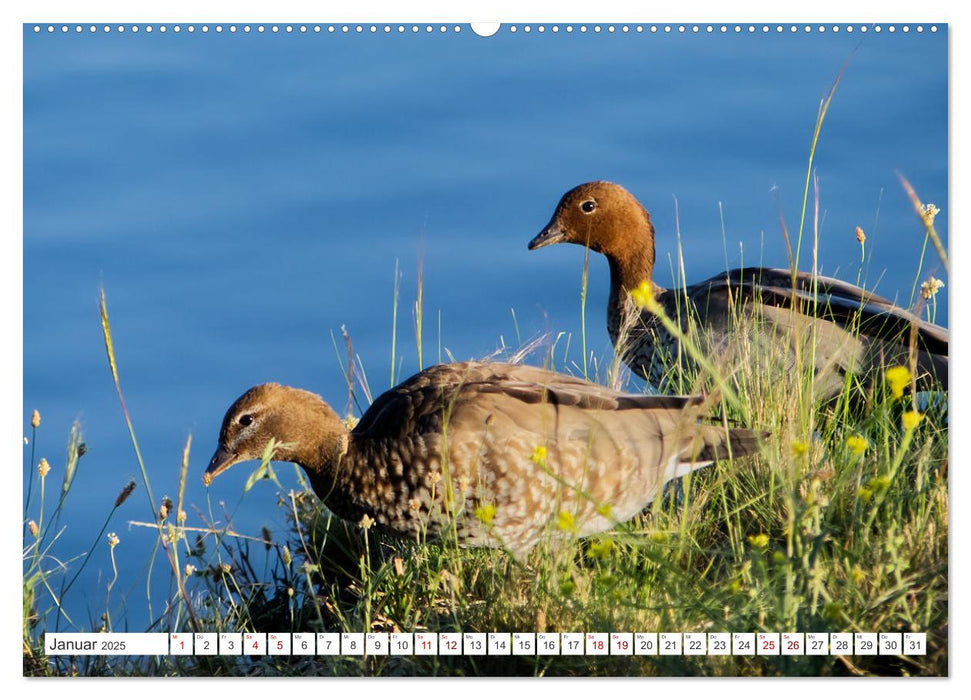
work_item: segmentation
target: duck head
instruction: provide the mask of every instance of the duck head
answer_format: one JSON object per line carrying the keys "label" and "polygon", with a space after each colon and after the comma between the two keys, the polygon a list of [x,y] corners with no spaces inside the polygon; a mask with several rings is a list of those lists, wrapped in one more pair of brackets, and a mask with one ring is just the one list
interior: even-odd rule
{"label": "duck head", "polygon": [[610,258],[622,260],[635,253],[641,256],[648,251],[652,265],[654,256],[654,229],[647,211],[631,193],[620,185],[603,181],[594,181],[577,186],[563,195],[546,227],[528,243],[528,249],[533,250],[556,243],[567,242],[585,246]]}
{"label": "duck head", "polygon": [[274,461],[285,461],[297,463],[310,473],[321,472],[346,450],[347,440],[346,430],[336,413],[317,395],[307,391],[273,383],[256,386],[248,390],[233,403],[226,413],[221,426],[218,446],[203,476],[204,483],[208,485],[218,475],[241,461],[261,460],[272,438],[277,444],[273,457]]}

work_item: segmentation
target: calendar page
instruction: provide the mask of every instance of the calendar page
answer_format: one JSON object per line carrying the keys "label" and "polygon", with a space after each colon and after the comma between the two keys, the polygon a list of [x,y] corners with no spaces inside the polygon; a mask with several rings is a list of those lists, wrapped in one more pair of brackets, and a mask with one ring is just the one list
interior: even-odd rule
{"label": "calendar page", "polygon": [[23,19],[23,676],[816,677],[949,675],[949,24],[926,21],[733,22],[723,7],[705,21],[652,21],[646,8],[617,21],[545,21],[478,23],[436,20],[401,7],[381,21],[336,21],[322,5],[305,13],[218,14],[193,22],[157,9],[150,22],[86,12],[82,4],[60,18],[46,11]]}

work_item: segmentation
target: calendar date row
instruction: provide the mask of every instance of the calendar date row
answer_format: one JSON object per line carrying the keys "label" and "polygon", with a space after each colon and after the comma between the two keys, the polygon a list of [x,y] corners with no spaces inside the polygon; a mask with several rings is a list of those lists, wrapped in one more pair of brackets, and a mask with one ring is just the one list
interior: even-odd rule
{"label": "calendar date row", "polygon": [[593,632],[579,633],[494,632],[484,633],[457,632],[287,633],[199,633],[49,633],[44,637],[47,655],[183,655],[380,656],[462,655],[467,656],[531,656],[535,655],[620,656],[690,655],[711,656],[903,655],[912,656],[926,655],[926,633],[873,632],[868,633],[762,632],[755,633],[703,632]]}

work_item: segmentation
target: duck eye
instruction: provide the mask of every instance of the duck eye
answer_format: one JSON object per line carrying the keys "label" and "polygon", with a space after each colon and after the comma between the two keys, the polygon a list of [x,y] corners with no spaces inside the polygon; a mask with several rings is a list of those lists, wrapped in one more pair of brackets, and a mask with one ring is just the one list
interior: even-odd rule
{"label": "duck eye", "polygon": [[244,414],[238,418],[238,423],[243,426],[249,426],[253,421],[253,416],[250,414]]}
{"label": "duck eye", "polygon": [[580,204],[580,207],[583,212],[588,214],[593,212],[596,208],[596,202],[593,200],[586,200]]}

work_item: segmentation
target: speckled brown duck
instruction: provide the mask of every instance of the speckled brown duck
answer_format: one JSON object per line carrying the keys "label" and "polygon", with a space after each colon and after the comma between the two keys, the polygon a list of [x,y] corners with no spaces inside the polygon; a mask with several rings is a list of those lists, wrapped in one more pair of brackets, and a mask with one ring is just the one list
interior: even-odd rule
{"label": "speckled brown duck", "polygon": [[229,409],[222,423],[218,447],[203,478],[206,483],[236,463],[260,459],[271,438],[281,443],[273,459],[294,462],[304,469],[317,496],[339,517],[358,523],[366,516],[387,532],[406,538],[441,538],[453,522],[457,539],[462,545],[504,547],[520,559],[545,536],[583,536],[603,531],[634,516],[651,503],[666,482],[721,458],[754,454],[765,434],[748,430],[699,423],[699,398],[624,394],[576,378],[528,366],[485,362],[469,362],[432,366],[378,397],[351,431],[317,394],[276,384],[262,384],[245,392]]}
{"label": "speckled brown duck", "polygon": [[811,355],[818,385],[825,396],[840,392],[846,372],[870,378],[874,369],[895,364],[909,365],[909,343],[914,339],[919,386],[948,388],[948,332],[862,288],[836,279],[797,272],[794,279],[789,269],[753,268],[733,269],[684,288],[662,289],[652,279],[655,262],[655,232],[649,213],[633,195],[620,185],[599,181],[579,185],[563,195],[546,227],[529,244],[530,250],[561,242],[583,245],[604,255],[609,262],[611,285],[607,311],[607,329],[620,357],[632,370],[658,388],[665,388],[674,364],[686,361],[678,339],[668,332],[657,315],[630,302],[630,293],[646,282],[664,313],[686,332],[690,318],[707,331],[708,349],[715,355],[732,349],[731,323],[734,308],[742,307],[749,317],[759,317],[762,340],[793,352],[793,336],[801,338],[807,355]]}

